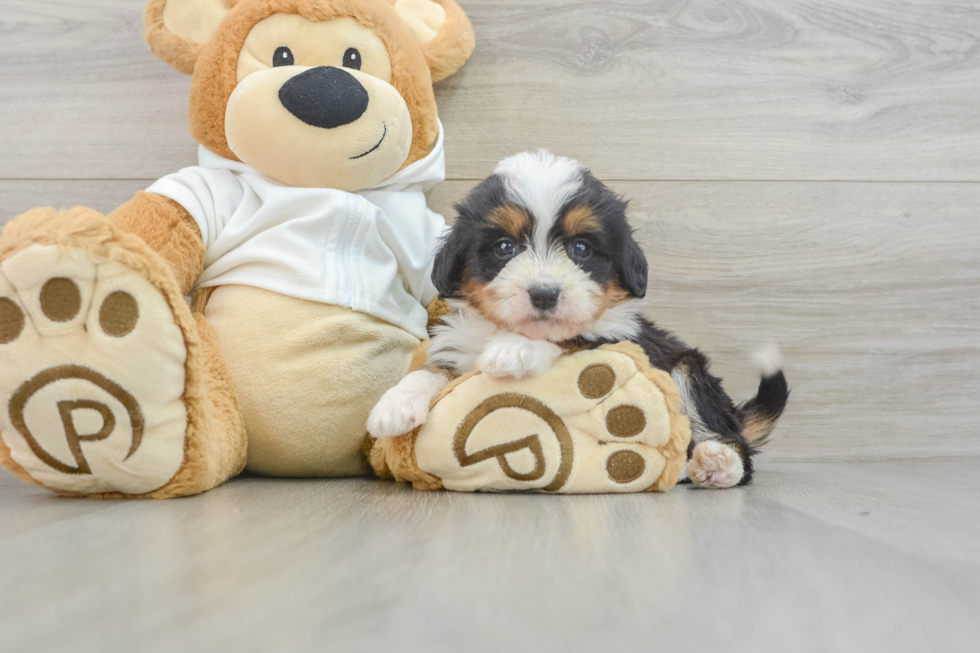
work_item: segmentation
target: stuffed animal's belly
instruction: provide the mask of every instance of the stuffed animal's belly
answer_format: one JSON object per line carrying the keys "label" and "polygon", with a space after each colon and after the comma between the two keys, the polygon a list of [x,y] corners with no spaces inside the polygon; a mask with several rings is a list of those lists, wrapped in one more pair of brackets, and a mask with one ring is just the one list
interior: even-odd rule
{"label": "stuffed animal's belly", "polygon": [[345,308],[287,297],[273,292],[245,286],[221,286],[211,295],[205,314],[213,326],[235,386],[248,433],[248,470],[261,474],[279,476],[345,476],[363,474],[368,468],[360,448],[366,433],[365,424],[369,412],[381,395],[408,372],[413,353],[421,341],[406,331],[365,314]]}

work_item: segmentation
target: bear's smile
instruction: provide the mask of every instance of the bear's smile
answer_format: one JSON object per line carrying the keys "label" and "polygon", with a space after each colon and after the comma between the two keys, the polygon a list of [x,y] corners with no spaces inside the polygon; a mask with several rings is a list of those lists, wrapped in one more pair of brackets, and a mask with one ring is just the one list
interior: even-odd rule
{"label": "bear's smile", "polygon": [[380,140],[372,148],[365,152],[356,156],[350,157],[351,160],[358,159],[362,158],[373,152],[379,148],[384,140],[387,134],[387,124],[382,122],[384,130]]}

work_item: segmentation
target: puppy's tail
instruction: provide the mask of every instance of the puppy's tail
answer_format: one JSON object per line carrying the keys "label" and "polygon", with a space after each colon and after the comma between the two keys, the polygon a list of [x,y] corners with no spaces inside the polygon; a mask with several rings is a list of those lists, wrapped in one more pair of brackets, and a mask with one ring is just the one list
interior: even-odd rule
{"label": "puppy's tail", "polygon": [[765,445],[788,401],[790,392],[783,371],[783,357],[778,347],[770,346],[757,352],[755,358],[762,375],[756,396],[738,407],[738,411],[743,423],[743,436],[755,450]]}

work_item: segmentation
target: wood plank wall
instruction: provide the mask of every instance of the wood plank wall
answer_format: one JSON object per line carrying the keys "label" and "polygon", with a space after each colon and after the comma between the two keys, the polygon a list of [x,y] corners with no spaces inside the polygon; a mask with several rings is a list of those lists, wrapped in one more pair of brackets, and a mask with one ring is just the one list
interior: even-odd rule
{"label": "wood plank wall", "polygon": [[[585,0],[460,0],[477,30],[478,48],[463,72],[438,85],[437,97],[447,134],[448,181],[431,193],[431,205],[451,217],[451,206],[504,156],[541,146],[579,159],[633,201],[631,217],[651,260],[649,312],[656,320],[707,351],[735,397],[750,397],[756,381],[749,354],[760,344],[782,345],[794,396],[771,446],[772,456],[787,459],[876,459],[980,455],[980,5],[974,0]],[[3,0],[0,11],[0,223],[35,205],[87,205],[108,212],[156,178],[196,162],[196,147],[186,128],[188,80],[154,59],[140,39],[143,0]]]}

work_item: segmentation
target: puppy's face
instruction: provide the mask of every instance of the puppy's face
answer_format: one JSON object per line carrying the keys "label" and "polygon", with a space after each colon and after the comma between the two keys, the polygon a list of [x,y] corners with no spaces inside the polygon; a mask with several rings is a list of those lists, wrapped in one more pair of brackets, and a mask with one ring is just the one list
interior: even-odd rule
{"label": "puppy's face", "polygon": [[647,264],[625,218],[626,203],[577,162],[545,152],[519,154],[500,163],[492,176],[480,184],[457,208],[459,214],[455,225],[435,260],[433,280],[442,297],[463,300],[502,329],[536,339],[563,341],[589,332],[610,311],[646,294]]}

